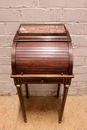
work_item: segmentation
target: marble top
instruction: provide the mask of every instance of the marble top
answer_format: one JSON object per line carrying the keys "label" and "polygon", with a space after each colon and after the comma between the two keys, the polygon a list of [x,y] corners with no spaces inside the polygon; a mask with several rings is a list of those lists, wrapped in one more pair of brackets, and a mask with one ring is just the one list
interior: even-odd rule
{"label": "marble top", "polygon": [[28,25],[24,24],[26,25],[21,25],[19,29],[19,33],[66,33],[66,29],[65,29],[64,25]]}

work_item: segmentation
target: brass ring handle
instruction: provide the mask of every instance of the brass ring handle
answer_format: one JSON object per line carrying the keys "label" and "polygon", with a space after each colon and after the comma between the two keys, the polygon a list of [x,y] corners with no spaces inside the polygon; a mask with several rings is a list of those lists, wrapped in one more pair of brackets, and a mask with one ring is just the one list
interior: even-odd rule
{"label": "brass ring handle", "polygon": [[41,83],[44,83],[44,80],[42,78]]}

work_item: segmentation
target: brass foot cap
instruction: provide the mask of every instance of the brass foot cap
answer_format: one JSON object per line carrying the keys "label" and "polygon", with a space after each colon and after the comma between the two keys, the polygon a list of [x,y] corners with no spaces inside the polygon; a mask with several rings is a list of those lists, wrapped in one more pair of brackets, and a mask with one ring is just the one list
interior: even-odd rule
{"label": "brass foot cap", "polygon": [[27,119],[24,119],[24,122],[27,123]]}
{"label": "brass foot cap", "polygon": [[60,123],[63,121],[59,120],[59,124]]}

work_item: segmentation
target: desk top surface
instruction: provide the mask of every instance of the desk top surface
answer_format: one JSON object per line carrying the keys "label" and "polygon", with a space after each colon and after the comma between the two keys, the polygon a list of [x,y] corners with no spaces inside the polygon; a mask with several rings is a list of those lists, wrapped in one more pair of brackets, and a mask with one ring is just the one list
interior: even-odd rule
{"label": "desk top surface", "polygon": [[61,24],[62,25],[31,25],[27,24],[23,25],[24,24],[20,25],[19,29],[19,33],[62,33],[60,34],[65,33],[66,33],[66,31],[65,26]]}
{"label": "desk top surface", "polygon": [[64,24],[22,24],[18,27],[20,28],[18,29],[13,41],[71,41],[71,39],[69,33]]}

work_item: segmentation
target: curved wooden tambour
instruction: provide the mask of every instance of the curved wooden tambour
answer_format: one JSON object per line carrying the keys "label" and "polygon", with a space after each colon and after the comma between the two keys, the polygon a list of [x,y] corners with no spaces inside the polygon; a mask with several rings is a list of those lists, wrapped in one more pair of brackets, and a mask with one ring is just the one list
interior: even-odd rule
{"label": "curved wooden tambour", "polygon": [[[13,43],[12,54],[12,74],[72,74],[72,62],[73,64],[72,57],[72,50],[71,43],[69,42],[49,42],[45,41],[47,42],[19,42]],[[15,49],[15,53],[14,51]]]}

